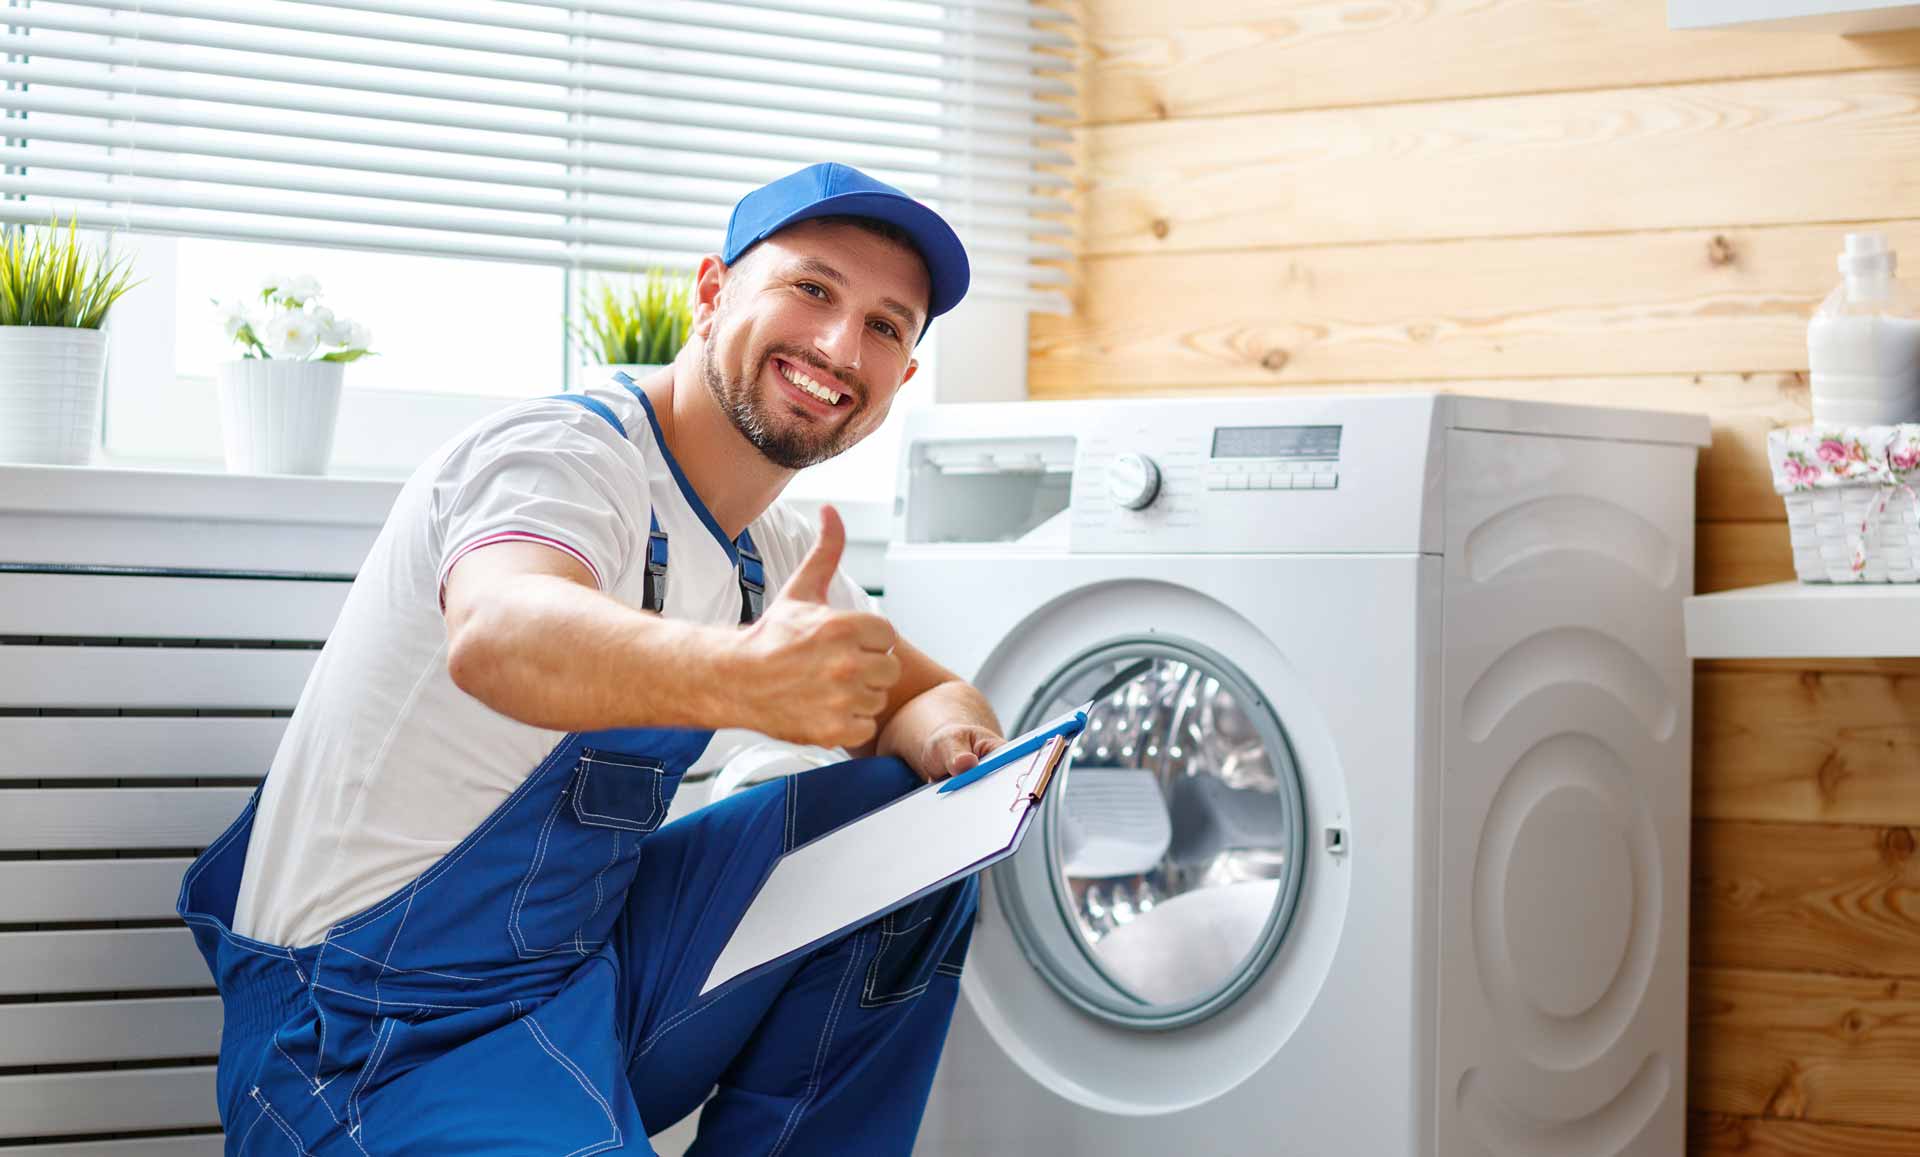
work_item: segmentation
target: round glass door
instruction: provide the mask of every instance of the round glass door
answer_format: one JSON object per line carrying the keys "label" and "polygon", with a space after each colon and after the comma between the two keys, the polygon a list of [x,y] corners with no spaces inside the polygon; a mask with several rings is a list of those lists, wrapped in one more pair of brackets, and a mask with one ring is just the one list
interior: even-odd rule
{"label": "round glass door", "polygon": [[1050,792],[1037,835],[991,877],[1026,956],[1060,993],[1093,1015],[1139,1028],[1174,1028],[1218,1012],[1253,983],[1285,937],[1301,887],[1306,843],[1303,790],[1282,726],[1256,688],[1222,656],[1201,645],[1164,638],[1111,641],[1072,660],[1037,691],[1014,734],[1078,706],[1133,665],[1138,670],[1095,703],[1072,750],[1063,791]]}

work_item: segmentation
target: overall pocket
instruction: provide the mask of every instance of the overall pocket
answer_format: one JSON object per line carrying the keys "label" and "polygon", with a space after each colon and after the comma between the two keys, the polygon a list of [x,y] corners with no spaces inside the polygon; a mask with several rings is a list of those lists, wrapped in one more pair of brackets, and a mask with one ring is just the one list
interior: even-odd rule
{"label": "overall pocket", "polygon": [[656,758],[583,747],[566,786],[550,803],[529,853],[528,865],[511,903],[508,927],[517,955],[526,958],[565,952],[584,956],[598,949],[634,874],[642,839],[664,821],[678,777]]}
{"label": "overall pocket", "polygon": [[977,877],[971,877],[941,889],[888,914],[878,922],[879,943],[862,986],[861,1006],[871,1008],[913,999],[923,992],[936,974],[958,977],[967,950],[977,898]]}

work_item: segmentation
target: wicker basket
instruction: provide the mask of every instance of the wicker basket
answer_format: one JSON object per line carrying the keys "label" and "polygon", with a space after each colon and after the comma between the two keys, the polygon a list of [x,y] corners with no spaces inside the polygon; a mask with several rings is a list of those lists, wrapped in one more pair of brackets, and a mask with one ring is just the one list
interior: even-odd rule
{"label": "wicker basket", "polygon": [[1785,502],[1796,572],[1801,582],[1920,582],[1920,423],[1895,426],[1831,428],[1801,427],[1772,431],[1767,442],[1775,487]]}

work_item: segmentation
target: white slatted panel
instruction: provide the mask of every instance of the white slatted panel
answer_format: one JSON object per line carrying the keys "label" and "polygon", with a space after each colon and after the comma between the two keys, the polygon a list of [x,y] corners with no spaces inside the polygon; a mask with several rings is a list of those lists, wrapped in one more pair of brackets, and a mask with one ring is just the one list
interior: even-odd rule
{"label": "white slatted panel", "polygon": [[190,861],[184,858],[128,858],[120,859],[40,859],[0,861],[0,924],[56,923],[163,919],[173,917],[180,881]]}
{"label": "white slatted panel", "polygon": [[251,794],[250,788],[140,788],[18,789],[7,791],[0,806],[0,851],[99,850],[125,848],[199,848],[211,843],[233,820]]}
{"label": "white slatted panel", "polygon": [[0,1135],[29,1136],[102,1133],[142,1129],[219,1125],[212,1065],[183,1068],[7,1076],[0,1076]]}
{"label": "white slatted panel", "polygon": [[202,578],[138,575],[0,572],[0,635],[166,638],[325,640],[351,587],[348,582]]}
{"label": "white slatted panel", "polygon": [[48,1065],[211,1056],[218,1052],[221,1014],[219,997],[180,997],[156,999],[112,1000],[0,1005],[0,1066]]}
{"label": "white slatted panel", "polygon": [[245,648],[111,647],[58,645],[0,647],[0,705],[33,708],[97,708],[287,709],[295,705],[318,652],[310,650],[276,650]]}
{"label": "white slatted panel", "polygon": [[197,989],[211,987],[208,970],[185,926],[175,928],[12,932],[0,934],[0,996],[45,993]]}
{"label": "white slatted panel", "polygon": [[39,1145],[9,1148],[4,1150],[5,1157],[223,1157],[224,1138],[217,1133],[199,1135]]}
{"label": "white slatted panel", "polygon": [[[0,492],[0,612],[0,636],[45,641],[0,643],[0,758],[0,930],[0,968],[0,997],[38,996],[38,1001],[0,1004],[0,1068],[53,1068],[0,1076],[0,1157],[209,1157],[223,1150],[219,1133],[157,1138],[139,1134],[178,1128],[218,1129],[211,1067],[188,1063],[217,1053],[221,1019],[217,996],[157,994],[207,991],[213,983],[189,933],[172,915],[187,857],[123,856],[128,850],[202,848],[227,826],[270,766],[287,718],[243,713],[292,709],[350,590],[350,580],[393,497],[394,484],[264,478],[236,500],[230,478],[120,472],[35,472],[22,467],[7,474],[20,485]],[[162,1061],[126,1071],[61,1071],[65,1066]],[[11,1138],[88,1136],[86,1141],[10,1146]],[[163,927],[75,927],[114,921],[166,922]],[[73,565],[122,568],[114,573],[76,573]],[[182,781],[229,780],[231,785],[181,786]],[[205,645],[206,640],[248,640],[249,646]]]}
{"label": "white slatted panel", "polygon": [[[279,717],[159,716],[0,717],[0,780],[21,779],[261,778],[266,772],[289,720]],[[6,662],[7,651],[0,648],[0,666]]]}

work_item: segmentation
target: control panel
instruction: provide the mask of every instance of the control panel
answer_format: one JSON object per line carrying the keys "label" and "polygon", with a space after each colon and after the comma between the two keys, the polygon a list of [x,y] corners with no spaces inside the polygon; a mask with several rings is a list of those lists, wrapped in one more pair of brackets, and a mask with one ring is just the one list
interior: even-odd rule
{"label": "control panel", "polygon": [[999,543],[1072,553],[1244,553],[1420,550],[1439,530],[1430,500],[1438,466],[1432,455],[1437,403],[1434,395],[1306,395],[938,407],[910,429],[902,541],[909,544]]}
{"label": "control panel", "polygon": [[1339,483],[1338,467],[1342,428],[1338,425],[1295,425],[1287,426],[1222,426],[1213,431],[1210,456],[1203,469],[1206,489],[1222,491],[1247,490],[1296,490],[1335,489]]}

